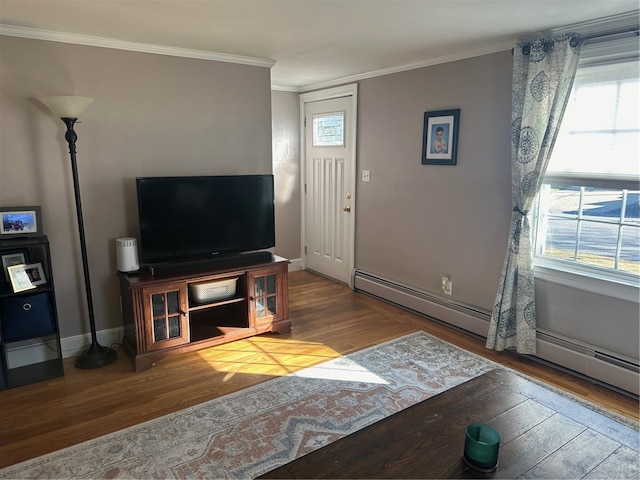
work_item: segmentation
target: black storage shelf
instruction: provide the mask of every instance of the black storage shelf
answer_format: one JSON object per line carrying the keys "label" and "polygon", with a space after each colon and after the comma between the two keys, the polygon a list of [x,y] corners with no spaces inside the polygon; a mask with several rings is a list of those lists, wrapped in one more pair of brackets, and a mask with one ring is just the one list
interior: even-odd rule
{"label": "black storage shelf", "polygon": [[39,286],[35,288],[28,290],[16,293],[12,293],[10,286],[7,284],[0,289],[0,299],[8,297],[17,297],[30,296],[39,293],[49,292],[53,292],[55,290],[50,286]]}
{"label": "black storage shelf", "polygon": [[9,369],[7,371],[7,383],[9,387],[15,387],[25,385],[59,377],[64,375],[63,363],[62,358],[60,358]]}
{"label": "black storage shelf", "polygon": [[[6,280],[4,265],[0,274],[0,390],[29,384],[59,377],[64,375],[63,361],[50,256],[49,243],[46,236],[0,239],[0,256],[24,254],[26,264],[40,263],[46,283],[24,291],[14,293],[10,281]],[[33,349],[33,355],[29,350],[25,355],[25,349]],[[37,349],[46,349],[43,353]],[[31,359],[29,355],[37,357]]]}

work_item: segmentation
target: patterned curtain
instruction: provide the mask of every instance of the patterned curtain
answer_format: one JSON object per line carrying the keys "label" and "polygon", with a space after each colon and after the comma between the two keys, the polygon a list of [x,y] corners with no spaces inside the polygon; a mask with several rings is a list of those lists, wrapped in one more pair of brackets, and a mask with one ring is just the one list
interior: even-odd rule
{"label": "patterned curtain", "polygon": [[531,233],[528,214],[542,181],[565,108],[570,95],[577,67],[582,40],[571,33],[550,39],[538,38],[527,44],[515,44],[514,55],[512,98],[512,195],[513,206],[509,244],[503,267],[492,315],[486,344],[487,348],[498,350],[515,347],[517,353],[536,354],[536,318]]}

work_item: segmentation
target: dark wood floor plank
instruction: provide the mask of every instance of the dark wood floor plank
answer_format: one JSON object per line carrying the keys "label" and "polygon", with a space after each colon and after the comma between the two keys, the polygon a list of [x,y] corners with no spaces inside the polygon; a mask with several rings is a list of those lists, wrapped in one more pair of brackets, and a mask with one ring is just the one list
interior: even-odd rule
{"label": "dark wood floor plank", "polygon": [[550,417],[523,435],[500,447],[499,456],[500,460],[496,474],[496,478],[518,478],[524,474],[544,459],[573,439],[583,432],[586,428],[570,419],[557,414]]}
{"label": "dark wood floor plank", "polygon": [[534,479],[575,479],[584,477],[620,447],[618,443],[592,430],[587,430],[552,454],[526,473],[523,477]]}
{"label": "dark wood floor plank", "polygon": [[640,458],[638,452],[623,446],[618,449],[603,462],[590,472],[584,479],[591,480],[606,479],[610,480],[617,479],[626,479],[637,480],[640,476]]}
{"label": "dark wood floor plank", "polygon": [[556,412],[546,407],[531,400],[526,400],[508,411],[490,420],[489,424],[498,431],[501,437],[501,444],[505,445],[533,428],[544,421]]}
{"label": "dark wood floor plank", "polygon": [[[624,425],[619,423],[610,422],[610,418],[596,412],[584,405],[575,402],[577,399],[573,395],[567,394],[562,395],[542,386],[529,381],[521,377],[514,388],[521,392],[522,394],[551,408],[557,412],[579,423],[588,424],[589,427],[614,440],[635,450],[640,450],[640,435],[636,436],[630,436]],[[506,373],[499,372],[498,375],[505,375]]]}

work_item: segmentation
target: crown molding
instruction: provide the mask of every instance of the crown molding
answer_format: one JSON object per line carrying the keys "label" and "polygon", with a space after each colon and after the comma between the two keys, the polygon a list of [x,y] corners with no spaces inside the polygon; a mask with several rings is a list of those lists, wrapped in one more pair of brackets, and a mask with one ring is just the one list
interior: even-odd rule
{"label": "crown molding", "polygon": [[574,33],[578,33],[583,35],[587,35],[597,33],[603,31],[613,30],[621,28],[637,26],[640,18],[640,10],[634,10],[632,11],[606,17],[568,25],[552,30],[553,34]]}
{"label": "crown molding", "polygon": [[271,90],[273,91],[294,92],[299,92],[299,88],[294,86],[274,85],[272,83]]}
{"label": "crown molding", "polygon": [[189,58],[271,68],[276,62],[275,60],[204,51],[198,50],[118,40],[108,38],[43,30],[4,24],[0,24],[0,36],[9,36],[40,40],[74,44],[146,53]]}
{"label": "crown molding", "polygon": [[393,74],[451,62],[500,52],[510,50],[515,42],[515,37],[514,39],[501,43],[482,48],[471,50],[456,54],[431,59],[427,61],[410,64],[384,69],[377,70],[324,82],[302,86],[297,89],[301,92],[307,92],[311,91],[359,81],[371,78]]}

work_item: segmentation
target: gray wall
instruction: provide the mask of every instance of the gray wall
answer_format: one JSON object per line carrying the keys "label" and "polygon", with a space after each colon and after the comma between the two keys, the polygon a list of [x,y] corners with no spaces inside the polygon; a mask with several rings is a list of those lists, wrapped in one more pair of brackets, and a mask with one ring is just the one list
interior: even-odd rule
{"label": "gray wall", "polygon": [[301,251],[301,222],[300,167],[299,97],[296,92],[273,91],[272,96],[273,166],[273,172],[275,177],[276,231],[276,253],[291,260],[299,259]]}
{"label": "gray wall", "polygon": [[34,98],[46,95],[82,95],[95,97],[95,102],[87,111],[76,128],[78,135],[78,164],[96,320],[98,330],[121,326],[115,264],[115,238],[137,235],[137,212],[134,180],[137,176],[204,174],[272,173],[270,70],[266,68],[17,38],[2,36],[0,43],[0,206],[41,205],[45,232],[51,243],[61,334],[66,337],[88,332],[72,181],[64,124]]}
{"label": "gray wall", "polygon": [[608,353],[620,354],[637,363],[640,356],[640,327],[638,303],[575,288],[555,282],[544,280],[537,278],[536,283],[536,296],[537,324],[539,328],[548,331],[598,347]]}
{"label": "gray wall", "polygon": [[[506,247],[510,212],[510,158],[511,54],[505,52],[364,80],[359,84],[358,153],[358,170],[371,169],[371,183],[358,182],[356,229],[356,268],[431,292],[440,293],[441,276],[449,274],[453,282],[453,297],[458,301],[491,310]],[[461,108],[457,166],[421,165],[424,111]]]}
{"label": "gray wall", "polygon": [[[510,136],[512,59],[510,51],[364,80],[359,83],[358,170],[371,169],[371,183],[357,183],[356,268],[441,296],[440,278],[447,273],[453,281],[452,300],[491,312],[506,250],[511,212]],[[640,326],[637,301],[623,300],[538,278],[536,282],[537,319],[539,328],[637,360],[640,348]],[[458,162],[457,166],[424,166],[420,164],[424,111],[461,108]]]}

